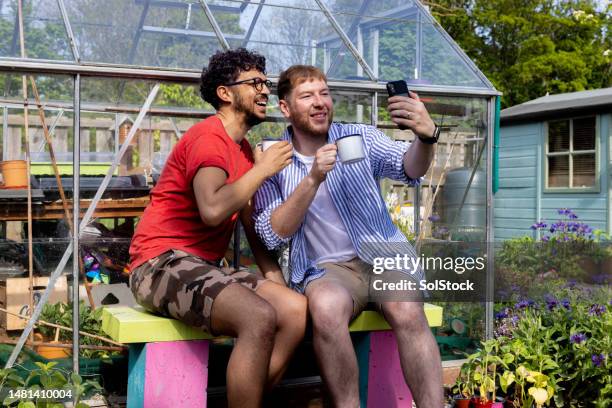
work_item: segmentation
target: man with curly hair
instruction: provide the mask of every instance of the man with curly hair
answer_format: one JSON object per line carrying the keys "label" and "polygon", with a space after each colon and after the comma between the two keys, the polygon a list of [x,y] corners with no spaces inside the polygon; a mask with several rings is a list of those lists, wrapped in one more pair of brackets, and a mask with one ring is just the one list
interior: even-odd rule
{"label": "man with curly hair", "polygon": [[[227,368],[227,391],[229,407],[255,407],[260,405],[264,388],[273,386],[280,378],[291,355],[303,336],[306,322],[306,303],[304,297],[279,284],[280,268],[257,238],[253,228],[251,198],[264,181],[291,163],[292,149],[288,142],[277,143],[263,152],[252,149],[245,137],[249,129],[265,119],[270,83],[265,76],[265,58],[243,48],[214,54],[201,75],[201,96],[216,109],[216,114],[191,127],[176,145],[168,158],[158,183],[151,193],[151,201],[139,222],[130,247],[131,265],[130,286],[138,302],[147,309],[203,329],[213,334],[237,337]],[[255,257],[264,277],[244,271],[226,271],[218,265],[225,254],[239,215]]]}

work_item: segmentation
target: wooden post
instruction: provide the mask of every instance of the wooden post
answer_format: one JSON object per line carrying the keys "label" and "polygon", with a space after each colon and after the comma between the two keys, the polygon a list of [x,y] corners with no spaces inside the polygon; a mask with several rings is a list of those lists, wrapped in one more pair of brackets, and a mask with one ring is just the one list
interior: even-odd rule
{"label": "wooden post", "polygon": [[20,127],[10,126],[9,129],[8,136],[5,142],[7,146],[7,160],[18,160],[22,158],[22,129],[20,125]]}

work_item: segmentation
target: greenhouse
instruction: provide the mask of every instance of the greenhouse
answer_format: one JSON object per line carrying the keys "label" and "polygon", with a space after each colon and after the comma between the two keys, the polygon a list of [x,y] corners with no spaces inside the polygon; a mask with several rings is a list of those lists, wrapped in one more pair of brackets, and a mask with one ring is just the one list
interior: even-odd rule
{"label": "greenhouse", "polygon": [[[396,140],[414,140],[412,132],[398,130],[388,115],[386,82],[402,79],[418,94],[442,132],[432,166],[419,187],[409,188],[383,180],[383,190],[393,218],[407,236],[420,242],[492,242],[495,140],[499,111],[499,93],[418,1],[402,0],[105,0],[0,0],[0,29],[1,145],[3,162],[26,161],[26,186],[8,184],[6,173],[0,195],[0,277],[7,292],[19,281],[25,290],[19,305],[3,304],[10,312],[30,316],[30,321],[7,314],[4,330],[23,330],[5,366],[13,366],[46,302],[71,301],[78,316],[78,297],[93,305],[97,286],[125,282],[130,238],[171,149],[189,127],[215,112],[199,95],[200,72],[214,52],[241,47],[257,51],[266,57],[268,78],[276,85],[279,73],[293,64],[311,64],[325,71],[334,100],[336,122],[372,124]],[[439,343],[444,359],[461,358],[468,344],[493,334],[493,304],[484,300],[445,306]],[[253,146],[265,136],[279,136],[286,126],[273,88],[265,122],[253,128],[248,137]],[[231,264],[254,265],[246,241],[237,229],[234,235],[234,252],[227,254]],[[72,344],[74,369],[79,369],[79,344],[90,344],[74,329]],[[492,291],[492,267],[484,285]],[[28,293],[30,275],[34,276],[34,295]],[[30,310],[32,295],[39,305]],[[80,319],[71,319],[76,330]]]}

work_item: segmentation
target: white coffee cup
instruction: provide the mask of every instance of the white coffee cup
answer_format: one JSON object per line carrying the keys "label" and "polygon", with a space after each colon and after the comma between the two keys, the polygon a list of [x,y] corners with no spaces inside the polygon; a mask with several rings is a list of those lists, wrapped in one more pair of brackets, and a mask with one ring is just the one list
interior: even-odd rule
{"label": "white coffee cup", "polygon": [[264,151],[276,143],[282,141],[281,139],[265,138],[261,141],[262,151]]}
{"label": "white coffee cup", "polygon": [[347,164],[357,162],[365,158],[365,154],[363,144],[362,136],[359,134],[353,134],[349,135],[346,135],[336,139],[336,143],[338,151],[339,158],[343,164]]}

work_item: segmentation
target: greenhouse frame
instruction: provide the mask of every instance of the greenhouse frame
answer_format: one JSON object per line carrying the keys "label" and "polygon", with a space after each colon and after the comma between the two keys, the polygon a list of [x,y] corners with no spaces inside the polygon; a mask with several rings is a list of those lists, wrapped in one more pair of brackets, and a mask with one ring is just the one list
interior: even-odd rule
{"label": "greenhouse frame", "polygon": [[[27,160],[30,189],[0,189],[0,262],[10,246],[29,253],[29,263],[23,263],[14,276],[40,275],[50,277],[6,367],[13,366],[57,280],[66,275],[71,282],[84,281],[83,254],[95,256],[102,247],[124,262],[135,220],[145,207],[149,189],[154,184],[173,145],[190,126],[215,111],[199,98],[198,86],[202,68],[216,51],[244,47],[259,52],[267,58],[267,75],[275,85],[282,70],[294,64],[312,64],[325,71],[334,100],[336,121],[375,125],[394,139],[412,140],[413,133],[396,129],[386,111],[386,82],[403,78],[418,93],[442,131],[435,162],[419,188],[406,188],[384,181],[383,188],[398,219],[415,235],[433,239],[493,242],[494,142],[498,129],[499,93],[418,0],[154,0],[17,0],[0,2],[0,63],[2,124],[0,140],[3,161]],[[248,137],[252,144],[267,135],[279,136],[285,126],[275,95],[270,98],[267,121],[253,129]],[[486,301],[474,325],[482,326],[482,336],[492,335],[493,303]],[[73,368],[79,370],[79,320],[73,318]],[[487,288],[492,291],[493,258],[489,250]],[[79,290],[71,290],[74,316],[78,316]],[[234,252],[234,264],[240,263],[240,250]],[[235,245],[240,248],[240,233],[234,234]],[[78,202],[81,216],[73,209]],[[76,248],[81,256],[72,256]]]}

